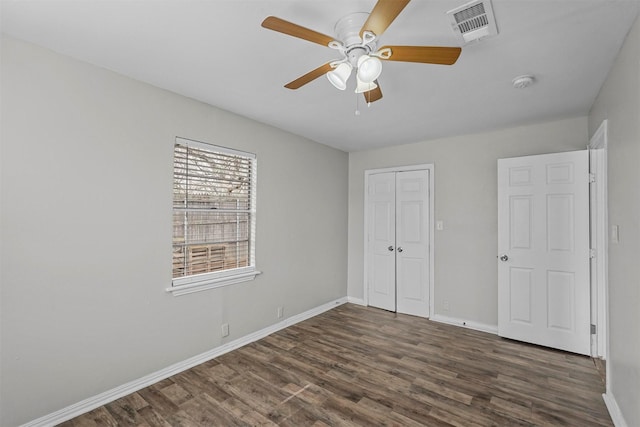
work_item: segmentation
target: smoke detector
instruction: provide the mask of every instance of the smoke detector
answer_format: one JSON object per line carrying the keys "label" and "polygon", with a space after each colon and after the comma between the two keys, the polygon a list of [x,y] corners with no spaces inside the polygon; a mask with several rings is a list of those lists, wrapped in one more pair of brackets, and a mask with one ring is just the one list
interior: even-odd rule
{"label": "smoke detector", "polygon": [[454,30],[461,40],[466,44],[490,36],[498,34],[497,27],[490,0],[475,0],[447,12],[450,18]]}
{"label": "smoke detector", "polygon": [[512,83],[514,88],[519,89],[523,89],[528,87],[532,84],[534,83],[534,76],[530,75],[523,75],[517,77],[513,79]]}

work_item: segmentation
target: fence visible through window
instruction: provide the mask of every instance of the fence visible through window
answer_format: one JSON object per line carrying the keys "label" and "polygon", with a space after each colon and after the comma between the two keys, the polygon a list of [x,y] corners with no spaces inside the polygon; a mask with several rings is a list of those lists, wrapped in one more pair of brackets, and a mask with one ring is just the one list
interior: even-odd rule
{"label": "fence visible through window", "polygon": [[184,145],[176,142],[174,153],[173,222],[173,277],[175,278],[251,266],[252,256],[252,188],[253,159],[224,151],[216,151],[217,147],[213,146],[209,149],[204,144]]}

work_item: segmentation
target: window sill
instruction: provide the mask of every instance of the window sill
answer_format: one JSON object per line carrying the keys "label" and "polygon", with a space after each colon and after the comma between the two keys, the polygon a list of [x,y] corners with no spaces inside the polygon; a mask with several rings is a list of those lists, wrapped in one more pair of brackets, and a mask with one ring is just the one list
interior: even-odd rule
{"label": "window sill", "polygon": [[198,277],[179,278],[173,280],[173,285],[165,291],[172,293],[174,297],[188,294],[222,287],[252,280],[258,275],[262,273],[252,268],[244,268],[231,272],[227,272],[222,275],[210,275]]}

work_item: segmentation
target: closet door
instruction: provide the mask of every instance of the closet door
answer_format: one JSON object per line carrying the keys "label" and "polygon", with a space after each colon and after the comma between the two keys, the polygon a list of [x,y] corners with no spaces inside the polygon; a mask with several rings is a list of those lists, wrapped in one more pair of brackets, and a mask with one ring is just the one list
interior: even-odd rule
{"label": "closet door", "polygon": [[396,176],[396,284],[397,312],[425,317],[428,317],[429,303],[428,287],[429,279],[429,225],[428,217],[429,213],[428,174],[427,169],[418,171],[398,172]]}
{"label": "closet door", "polygon": [[368,257],[368,283],[369,305],[391,311],[396,311],[395,270],[396,266],[395,253],[396,216],[395,195],[395,172],[372,175],[369,180],[368,195],[368,243],[367,247]]}
{"label": "closet door", "polygon": [[430,275],[429,254],[429,170],[424,170],[400,172],[387,172],[370,175],[369,180],[367,199],[368,226],[367,233],[367,271],[368,301],[369,305],[391,311],[427,317],[429,312],[429,279]]}

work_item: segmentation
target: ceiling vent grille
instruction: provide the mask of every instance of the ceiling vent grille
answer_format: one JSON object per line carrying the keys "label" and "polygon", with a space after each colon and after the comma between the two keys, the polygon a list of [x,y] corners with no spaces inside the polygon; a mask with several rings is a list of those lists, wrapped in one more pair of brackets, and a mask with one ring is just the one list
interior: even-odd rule
{"label": "ceiling vent grille", "polygon": [[498,33],[493,11],[490,0],[478,1],[476,0],[447,12],[451,20],[454,30],[459,36],[465,44],[488,36],[495,35]]}

